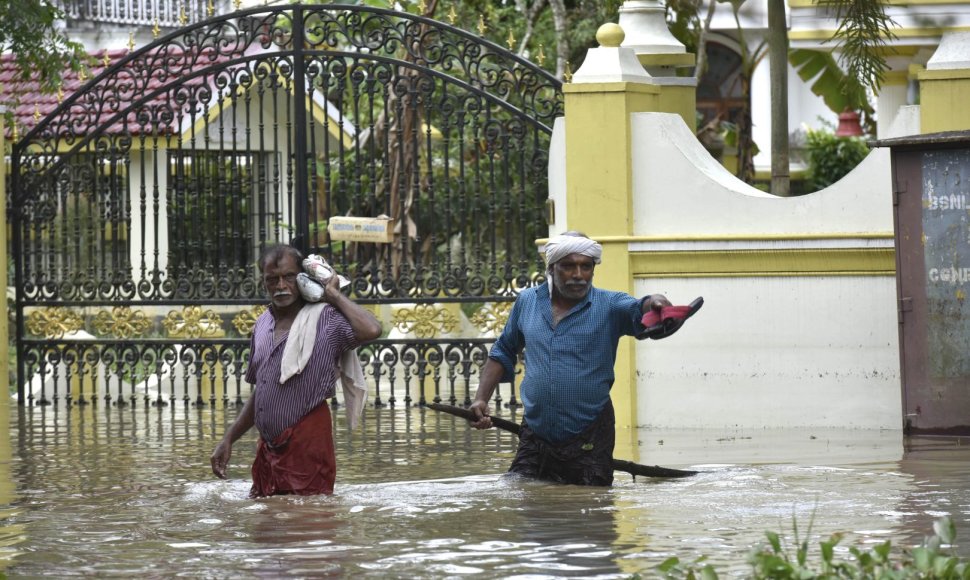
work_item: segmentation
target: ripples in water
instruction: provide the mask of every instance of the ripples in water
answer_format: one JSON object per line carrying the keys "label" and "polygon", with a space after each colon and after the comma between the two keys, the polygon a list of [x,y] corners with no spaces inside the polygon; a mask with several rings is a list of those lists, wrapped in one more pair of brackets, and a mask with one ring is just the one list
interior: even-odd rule
{"label": "ripples in water", "polygon": [[496,431],[476,432],[461,421],[417,409],[369,410],[364,429],[349,435],[338,416],[338,477],[336,493],[328,497],[279,497],[250,501],[248,472],[255,441],[250,433],[235,445],[229,481],[213,480],[208,465],[208,454],[232,418],[211,411],[76,409],[14,412],[11,427],[14,458],[0,482],[7,490],[0,550],[8,576],[234,577],[489,578],[625,578],[636,572],[649,577],[653,568],[672,555],[686,562],[703,555],[724,575],[744,575],[746,555],[772,529],[793,542],[795,525],[816,542],[838,531],[847,535],[841,546],[873,544],[888,539],[905,544],[918,543],[942,513],[955,517],[959,537],[970,537],[969,449],[956,440],[923,440],[904,444],[894,435],[848,432],[833,434],[825,443],[801,433],[756,434],[740,438],[707,433],[638,433],[640,441],[665,440],[665,444],[642,444],[640,462],[699,469],[699,476],[676,480],[635,480],[620,472],[612,489],[560,486],[502,476],[516,448],[512,436]]}

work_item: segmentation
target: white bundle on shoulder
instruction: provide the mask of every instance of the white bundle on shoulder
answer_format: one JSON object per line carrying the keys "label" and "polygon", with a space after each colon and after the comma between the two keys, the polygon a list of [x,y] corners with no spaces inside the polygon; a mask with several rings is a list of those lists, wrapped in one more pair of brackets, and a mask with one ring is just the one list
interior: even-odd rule
{"label": "white bundle on shoulder", "polygon": [[332,266],[327,263],[325,259],[318,255],[314,254],[309,254],[303,261],[303,267],[309,276],[324,285],[329,281],[332,276],[338,275],[340,288],[350,285],[350,281],[336,273]]}
{"label": "white bundle on shoulder", "polygon": [[297,286],[304,300],[311,303],[316,303],[323,299],[324,295],[324,286],[319,282],[309,276],[306,273],[302,272],[297,275]]}

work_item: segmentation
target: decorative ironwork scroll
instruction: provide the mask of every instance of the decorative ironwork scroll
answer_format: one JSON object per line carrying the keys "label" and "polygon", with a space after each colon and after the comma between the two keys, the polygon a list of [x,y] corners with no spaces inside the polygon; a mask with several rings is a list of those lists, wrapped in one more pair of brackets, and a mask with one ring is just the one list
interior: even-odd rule
{"label": "decorative ironwork scroll", "polygon": [[[541,69],[477,35],[422,17],[362,5],[263,6],[192,24],[135,51],[108,51],[81,77],[68,72],[65,96],[51,113],[19,129],[22,137],[13,150],[10,218],[16,287],[18,402],[112,400],[210,404],[241,401],[248,335],[266,303],[255,262],[264,244],[282,241],[324,256],[351,281],[350,294],[368,305],[408,304],[414,316],[443,302],[486,304],[512,301],[521,290],[542,281],[543,268],[533,240],[547,235],[545,219],[547,149],[553,120],[562,114],[561,84]],[[457,318],[433,323],[442,328],[430,333],[427,320],[401,321],[405,338],[384,338],[360,351],[383,404],[422,402],[429,392],[463,401],[484,360],[498,322],[486,323],[481,335],[440,338],[463,327]],[[393,224],[393,241],[381,244],[331,239],[327,227],[331,216],[389,217]],[[77,319],[52,314],[51,308],[77,311]],[[72,333],[86,326],[92,334],[76,341]]]}

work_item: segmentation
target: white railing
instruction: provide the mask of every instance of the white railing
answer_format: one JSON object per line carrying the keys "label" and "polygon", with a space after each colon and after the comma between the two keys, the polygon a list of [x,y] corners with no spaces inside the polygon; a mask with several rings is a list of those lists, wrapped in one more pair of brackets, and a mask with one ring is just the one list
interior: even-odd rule
{"label": "white railing", "polygon": [[69,22],[76,21],[152,26],[156,24],[161,27],[177,27],[209,18],[211,13],[223,13],[227,3],[222,0],[171,0],[62,0],[62,5]]}

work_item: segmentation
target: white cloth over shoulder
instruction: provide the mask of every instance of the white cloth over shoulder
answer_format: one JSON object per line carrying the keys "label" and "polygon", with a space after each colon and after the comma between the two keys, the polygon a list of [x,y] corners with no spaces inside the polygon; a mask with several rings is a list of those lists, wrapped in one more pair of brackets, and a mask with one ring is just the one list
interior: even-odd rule
{"label": "white cloth over shoulder", "polygon": [[602,260],[602,246],[598,243],[586,237],[569,235],[560,235],[550,238],[543,249],[547,268],[569,255],[575,253],[593,258],[595,264],[599,264]]}
{"label": "white cloth over shoulder", "polygon": [[[308,363],[314,347],[319,319],[325,308],[333,307],[326,303],[305,304],[298,313],[290,329],[282,357],[280,384],[297,374],[301,373]],[[355,348],[344,353],[339,362],[340,379],[344,398],[345,411],[350,429],[356,428],[367,397],[367,389],[362,367]]]}

